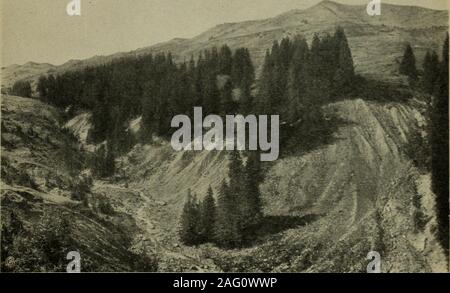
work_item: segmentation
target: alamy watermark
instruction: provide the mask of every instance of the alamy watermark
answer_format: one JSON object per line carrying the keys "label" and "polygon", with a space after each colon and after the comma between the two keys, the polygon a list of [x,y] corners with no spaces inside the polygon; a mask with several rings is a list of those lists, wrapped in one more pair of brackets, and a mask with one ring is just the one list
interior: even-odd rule
{"label": "alamy watermark", "polygon": [[[194,107],[194,120],[191,124],[191,119],[186,115],[176,115],[171,122],[171,126],[180,128],[174,132],[172,136],[171,143],[173,149],[178,151],[185,150],[247,150],[259,150],[267,153],[261,153],[260,157],[262,161],[273,161],[278,159],[279,153],[279,115],[271,115],[269,120],[269,115],[249,115],[245,117],[241,115],[226,115],[224,124],[222,117],[215,115],[208,115],[203,120],[202,107]],[[270,119],[270,136],[267,130]],[[204,129],[207,130],[206,134],[202,134]]]}
{"label": "alamy watermark", "polygon": [[381,15],[381,0],[372,0],[368,3],[366,11],[367,11],[368,16],[377,16]]}
{"label": "alamy watermark", "polygon": [[73,0],[69,2],[66,7],[66,11],[69,16],[80,16],[81,14],[81,0]]}
{"label": "alamy watermark", "polygon": [[370,251],[365,259],[370,260],[370,261],[367,266],[367,273],[381,273],[381,256],[379,252],[375,251]]}
{"label": "alamy watermark", "polygon": [[69,273],[80,273],[81,271],[81,256],[79,252],[77,251],[71,251],[67,254],[66,259],[69,260],[70,260],[66,268],[66,272]]}

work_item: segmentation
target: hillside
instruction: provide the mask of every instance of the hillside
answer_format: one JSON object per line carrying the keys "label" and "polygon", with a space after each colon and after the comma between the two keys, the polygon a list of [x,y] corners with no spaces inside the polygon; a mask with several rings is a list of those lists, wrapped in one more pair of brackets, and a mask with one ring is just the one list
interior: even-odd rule
{"label": "hillside", "polygon": [[240,47],[249,47],[256,68],[260,69],[266,49],[270,48],[274,40],[278,40],[284,37],[299,34],[303,35],[310,41],[314,33],[332,32],[336,26],[340,25],[345,29],[354,57],[356,69],[358,73],[384,79],[397,75],[397,65],[405,44],[409,42],[414,48],[420,67],[426,50],[430,48],[439,52],[441,43],[448,28],[448,12],[416,7],[382,4],[382,15],[378,17],[372,17],[366,14],[366,6],[352,6],[340,4],[330,1],[324,1],[312,7],[304,10],[293,10],[272,18],[238,23],[227,23],[219,25],[191,39],[182,39],[178,38],[167,42],[129,52],[118,53],[110,56],[97,56],[84,60],[72,60],[60,66],[28,64],[20,66],[15,65],[2,69],[2,83],[4,87],[10,87],[17,79],[24,79],[36,81],[39,75],[49,73],[57,74],[70,70],[107,63],[119,58],[171,51],[178,61],[183,61],[209,47],[227,44],[233,49]]}
{"label": "hillside", "polygon": [[[434,210],[435,198],[430,189],[430,177],[413,164],[407,152],[412,138],[425,125],[423,97],[417,97],[406,103],[390,102],[386,103],[357,100],[346,100],[325,106],[325,111],[339,117],[342,122],[331,143],[304,154],[285,157],[268,166],[264,182],[261,186],[265,206],[266,222],[260,236],[250,248],[233,251],[221,250],[205,244],[197,248],[183,246],[178,239],[179,217],[189,188],[202,199],[210,184],[216,192],[223,178],[227,177],[228,160],[225,152],[174,152],[167,142],[161,141],[152,145],[138,145],[128,154],[118,160],[120,180],[116,183],[97,182],[95,189],[108,195],[115,208],[134,216],[144,232],[140,240],[143,247],[154,247],[160,257],[160,268],[164,271],[264,271],[352,272],[365,271],[367,251],[375,250],[383,254],[383,272],[444,272],[447,267],[444,254],[435,237],[436,222]],[[422,227],[417,226],[419,211],[426,220]]]}
{"label": "hillside", "polygon": [[[83,154],[76,139],[63,127],[61,114],[57,109],[33,99],[2,95],[1,112],[2,116],[1,127],[1,206],[2,224],[10,223],[11,212],[18,218],[24,228],[20,235],[25,236],[24,249],[20,254],[24,254],[31,249],[38,249],[38,247],[26,248],[34,240],[44,236],[35,231],[44,217],[50,217],[55,224],[62,215],[70,224],[70,229],[71,249],[81,253],[85,270],[101,271],[128,271],[143,270],[139,267],[136,255],[132,251],[133,235],[140,232],[133,218],[126,214],[111,211],[107,213],[98,208],[103,196],[90,191],[84,203],[74,199],[73,194],[78,180],[84,159]],[[34,264],[21,267],[12,267],[11,270],[31,269]],[[56,268],[60,271],[65,271],[65,266]],[[22,260],[16,258],[15,263],[19,264]],[[16,244],[16,250],[21,246]]]}
{"label": "hillside", "polygon": [[[6,68],[2,78],[7,86],[17,79],[36,81],[40,74],[65,72],[110,62],[123,57],[171,51],[179,62],[209,47],[227,44],[233,48],[248,47],[259,74],[265,52],[275,40],[300,34],[310,41],[315,33],[333,32],[336,26],[342,26],[350,43],[328,41],[334,46],[319,46],[319,52],[335,50],[340,53],[316,63],[311,62],[314,58],[296,60],[273,54],[275,71],[268,71],[260,81],[262,100],[269,99],[270,110],[285,116],[294,109],[291,121],[282,124],[282,149],[278,161],[262,163],[263,179],[259,186],[263,202],[264,215],[261,221],[241,231],[248,237],[231,249],[223,249],[210,243],[186,246],[179,240],[180,218],[189,191],[203,200],[210,185],[216,197],[222,182],[229,176],[229,157],[227,151],[174,151],[169,143],[171,114],[185,113],[184,103],[179,111],[168,112],[166,104],[190,99],[192,84],[202,89],[191,93],[206,93],[202,98],[214,97],[213,102],[227,100],[206,90],[217,85],[217,71],[192,70],[199,79],[192,78],[177,88],[182,79],[178,75],[166,74],[178,70],[171,60],[158,67],[141,59],[122,67],[113,68],[111,76],[99,71],[77,83],[67,82],[71,87],[57,92],[48,102],[77,100],[82,96],[96,107],[74,107],[67,103],[55,103],[60,109],[33,99],[2,95],[1,115],[1,191],[2,223],[13,223],[13,213],[25,228],[9,246],[19,249],[15,257],[20,258],[20,248],[41,239],[42,218],[63,217],[69,221],[71,249],[80,250],[89,261],[86,270],[99,271],[225,272],[366,272],[368,251],[377,251],[382,255],[382,272],[448,272],[448,260],[437,239],[436,196],[432,193],[426,141],[432,96],[423,93],[420,82],[408,82],[397,73],[399,60],[408,41],[413,45],[419,67],[427,49],[440,50],[445,33],[448,29],[448,12],[415,7],[383,4],[381,17],[368,17],[365,6],[353,6],[324,1],[306,10],[293,10],[269,19],[221,24],[191,39],[178,39],[130,52],[70,61],[60,66],[32,63]],[[291,74],[298,64],[319,67],[324,64],[334,64],[319,74],[306,70],[313,82],[301,88],[302,93],[290,92],[308,76]],[[248,190],[243,197],[233,197],[230,206],[245,205],[245,197],[252,193],[246,180],[260,172],[241,172],[235,172],[247,178],[221,194]],[[118,85],[99,92],[85,85],[98,78],[108,85]],[[349,48],[352,53],[356,71],[367,79],[354,75]],[[250,94],[254,75],[251,69],[251,81],[244,85]],[[139,66],[158,70],[154,72],[135,71]],[[276,92],[283,79],[289,79],[288,85]],[[282,62],[287,64],[284,76],[279,69]],[[308,106],[296,109],[296,99]],[[340,84],[336,77],[352,77]],[[149,86],[153,90],[140,93],[140,88]],[[233,98],[233,87],[229,87],[229,100]],[[311,96],[311,108],[303,93]],[[243,74],[233,78],[246,81]],[[132,112],[127,106],[137,102]]]}
{"label": "hillside", "polygon": [[[425,123],[422,114],[424,109],[419,97],[407,103],[384,103],[359,100],[347,100],[328,105],[324,110],[339,116],[343,122],[333,141],[305,154],[285,157],[270,165],[262,187],[267,225],[264,231],[251,247],[240,250],[226,251],[207,245],[187,247],[180,243],[177,236],[179,217],[188,188],[203,198],[209,185],[216,191],[222,179],[227,177],[228,160],[225,152],[174,152],[164,140],[152,145],[136,145],[131,152],[118,160],[118,178],[114,181],[95,181],[90,201],[94,203],[97,196],[105,196],[115,211],[115,216],[110,216],[89,212],[79,203],[71,199],[69,183],[73,177],[65,172],[58,157],[53,155],[59,144],[68,138],[65,132],[61,131],[59,114],[55,109],[34,100],[4,96],[2,106],[2,215],[7,216],[10,211],[16,211],[27,227],[37,221],[36,217],[50,209],[65,210],[76,223],[77,235],[84,235],[80,243],[87,253],[98,251],[115,251],[110,255],[101,255],[101,262],[107,264],[107,270],[131,270],[127,263],[129,251],[123,244],[131,240],[135,250],[157,252],[160,271],[363,271],[366,263],[365,255],[368,250],[382,251],[384,259],[382,270],[388,272],[417,272],[446,271],[445,256],[435,238],[434,197],[430,190],[430,177],[414,166],[405,151],[412,136]],[[87,114],[82,114],[66,124],[82,135],[89,126]],[[415,214],[419,209],[427,219],[423,228],[417,228]],[[135,235],[127,241],[117,239],[120,230]],[[28,165],[24,175],[16,175],[23,170],[23,164]],[[419,198],[419,207],[412,199]],[[340,253],[344,249],[353,253]]]}

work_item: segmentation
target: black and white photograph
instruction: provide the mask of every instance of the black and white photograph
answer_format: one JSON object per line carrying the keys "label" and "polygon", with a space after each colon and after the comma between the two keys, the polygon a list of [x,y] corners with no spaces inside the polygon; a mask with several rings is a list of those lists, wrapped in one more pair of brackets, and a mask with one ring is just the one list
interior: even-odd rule
{"label": "black and white photograph", "polygon": [[[0,0],[1,104],[1,273],[449,273],[449,0],[6,0]],[[272,287],[276,278],[242,280],[229,287]],[[207,287],[207,282],[192,283],[183,278],[173,281],[173,287]]]}

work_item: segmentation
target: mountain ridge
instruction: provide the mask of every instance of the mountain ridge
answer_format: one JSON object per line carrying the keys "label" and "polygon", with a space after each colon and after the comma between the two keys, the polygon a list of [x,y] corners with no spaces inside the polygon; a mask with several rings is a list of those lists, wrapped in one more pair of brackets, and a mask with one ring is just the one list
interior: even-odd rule
{"label": "mountain ridge", "polygon": [[[2,83],[4,87],[11,87],[16,80],[31,80],[35,87],[38,76],[45,74],[58,74],[68,71],[81,69],[85,67],[105,64],[120,58],[145,55],[152,53],[171,52],[179,62],[187,59],[212,46],[228,45],[233,49],[240,47],[246,47],[250,50],[255,66],[259,70],[262,66],[265,50],[270,48],[273,41],[283,38],[300,34],[311,40],[314,33],[331,33],[338,24],[345,29],[355,56],[355,63],[357,71],[362,74],[373,74],[366,67],[366,63],[370,62],[378,65],[380,73],[379,78],[385,77],[387,71],[390,75],[395,72],[394,68],[382,62],[372,62],[369,56],[375,56],[378,60],[391,55],[389,62],[395,64],[402,52],[401,46],[409,42],[418,48],[417,55],[421,61],[427,49],[439,50],[440,43],[432,40],[439,36],[443,39],[445,33],[448,29],[448,10],[436,10],[415,6],[404,6],[389,4],[382,4],[382,15],[373,17],[366,14],[366,5],[348,5],[330,1],[323,1],[313,6],[302,10],[298,9],[291,10],[271,18],[219,24],[192,38],[175,38],[171,40],[127,52],[119,52],[111,55],[95,56],[81,60],[71,60],[59,66],[43,63],[39,66],[35,62],[32,67],[29,63],[17,66],[12,65],[2,69]],[[377,48],[380,50],[372,50],[367,47]],[[387,47],[393,47],[394,51]]]}

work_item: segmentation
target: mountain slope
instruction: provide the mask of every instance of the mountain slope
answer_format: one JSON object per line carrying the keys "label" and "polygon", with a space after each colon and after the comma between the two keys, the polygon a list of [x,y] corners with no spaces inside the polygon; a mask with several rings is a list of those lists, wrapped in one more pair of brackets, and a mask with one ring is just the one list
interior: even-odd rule
{"label": "mountain slope", "polygon": [[[419,189],[423,180],[427,180],[411,162],[405,152],[412,135],[425,120],[417,109],[417,105],[393,103],[383,104],[354,100],[330,105],[329,109],[337,112],[348,124],[340,129],[333,144],[317,150],[299,158],[280,159],[270,171],[262,187],[266,196],[267,210],[276,214],[313,214],[322,215],[320,219],[309,226],[302,229],[293,237],[299,242],[313,243],[321,251],[307,271],[365,271],[365,255],[372,250],[378,251],[382,256],[383,272],[396,272],[446,271],[446,264],[444,254],[432,232],[436,227],[434,209],[425,206],[425,202],[434,200],[434,195],[428,190]],[[414,212],[418,208],[431,218],[423,232],[415,226]],[[420,198],[420,206],[414,206],[414,198]],[[437,259],[430,251],[441,253]],[[345,255],[343,249],[353,252]],[[325,247],[319,246],[324,243],[329,243]]]}
{"label": "mountain slope", "polygon": [[312,7],[304,10],[293,10],[273,18],[235,23],[227,23],[219,25],[191,39],[175,39],[167,42],[125,53],[119,53],[109,56],[98,56],[83,60],[72,60],[63,65],[49,68],[44,67],[39,70],[31,69],[29,65],[9,67],[2,70],[2,84],[6,87],[10,87],[15,80],[22,79],[36,81],[40,74],[63,72],[101,64],[120,58],[145,54],[171,51],[178,61],[183,61],[209,47],[227,44],[232,48],[245,47],[249,48],[256,68],[260,69],[262,64],[266,49],[270,48],[274,40],[279,40],[284,37],[299,34],[304,35],[309,41],[315,33],[332,32],[336,26],[340,25],[345,29],[354,57],[357,72],[363,74],[385,79],[397,74],[397,63],[407,42],[411,43],[415,50],[417,60],[422,60],[426,50],[431,49],[440,52],[440,46],[448,28],[448,12],[416,7],[382,4],[382,15],[373,17],[366,14],[366,5],[354,6],[340,4],[330,1],[324,1]]}
{"label": "mountain slope", "polygon": [[[74,199],[73,194],[79,176],[78,171],[82,166],[83,155],[76,140],[62,126],[61,114],[57,109],[34,99],[2,95],[1,112],[1,216],[2,228],[9,223],[12,212],[24,228],[15,240],[14,248],[19,249],[19,236],[23,236],[25,250],[19,250],[19,259],[14,259],[14,263],[27,263],[21,267],[9,266],[10,271],[36,271],[35,263],[27,264],[39,255],[37,255],[39,247],[29,247],[31,242],[45,236],[42,231],[36,232],[44,216],[51,217],[54,223],[64,218],[69,222],[70,231],[71,245],[70,249],[81,253],[83,271],[128,271],[141,270],[136,256],[132,250],[133,235],[140,232],[133,218],[126,214],[111,211],[107,214],[99,212],[98,205],[103,195],[89,192],[84,203]],[[24,252],[33,250],[33,255],[29,258],[20,259]],[[65,266],[55,268],[59,271],[65,271]],[[6,256],[2,254],[2,269]],[[65,255],[59,261],[66,263]],[[2,236],[2,246],[5,240]]]}
{"label": "mountain slope", "polygon": [[[210,184],[216,193],[228,170],[228,160],[225,152],[174,152],[167,141],[155,139],[152,145],[137,145],[127,154],[116,160],[117,175],[108,181],[95,181],[92,193],[106,198],[120,217],[111,219],[116,226],[124,223],[132,236],[133,247],[142,251],[154,251],[160,257],[160,271],[294,271],[319,272],[332,271],[355,272],[365,271],[367,253],[374,249],[382,254],[382,270],[386,272],[426,272],[447,270],[445,255],[435,239],[436,222],[434,210],[435,198],[431,192],[429,175],[415,167],[407,153],[413,143],[412,139],[424,125],[425,99],[417,95],[407,102],[377,102],[351,98],[325,106],[323,110],[343,120],[332,142],[304,154],[291,155],[266,166],[266,177],[261,187],[266,215],[261,233],[249,247],[237,250],[222,250],[209,245],[186,247],[178,240],[179,217],[189,188],[202,199]],[[342,25],[346,30],[358,72],[379,79],[391,79],[396,76],[397,61],[403,52],[404,42],[412,42],[418,58],[429,48],[438,49],[447,24],[447,12],[411,7],[384,5],[382,18],[370,18],[365,13],[365,6],[349,6],[325,1],[309,9],[292,11],[271,19],[220,25],[192,39],[178,39],[151,47],[106,57],[96,57],[83,61],[72,61],[54,70],[58,72],[109,61],[122,56],[146,54],[151,52],[172,51],[180,61],[208,47],[227,43],[233,48],[242,46],[250,48],[255,64],[260,67],[265,51],[274,40],[300,33],[310,39],[314,33],[333,32],[335,25]],[[6,119],[2,129],[2,151],[9,164],[2,164],[2,180],[9,180],[2,191],[2,206],[5,199],[7,209],[19,209],[14,200],[27,204],[27,213],[34,209],[43,210],[32,201],[38,197],[51,206],[63,207],[73,203],[64,184],[72,178],[69,174],[57,172],[60,163],[51,151],[61,147],[61,140],[67,137],[58,123],[51,124],[56,114],[46,114],[54,109],[36,101],[18,98],[7,98],[2,110]],[[121,256],[126,256],[128,247],[107,237],[115,231],[96,222],[98,231],[79,217],[76,222],[90,233],[82,240],[98,248],[117,250]],[[85,112],[65,124],[85,142],[90,114]],[[106,261],[123,270],[129,270],[131,265],[119,266],[122,260],[108,255]],[[19,182],[14,181],[16,173],[23,169],[22,160],[26,160],[28,174]],[[47,188],[46,177],[60,183],[62,188]],[[140,120],[136,119],[132,127],[135,132]],[[411,20],[408,15],[416,15],[419,20]],[[25,129],[16,127],[18,123],[26,125]],[[34,185],[29,182],[28,177],[34,178]]]}
{"label": "mountain slope", "polygon": [[[410,146],[412,137],[424,126],[425,120],[422,114],[425,109],[419,98],[405,103],[392,102],[384,103],[359,100],[347,100],[328,105],[324,110],[337,115],[343,122],[333,142],[302,155],[294,155],[279,159],[268,167],[264,182],[261,186],[264,202],[266,218],[270,221],[277,219],[301,219],[297,224],[278,229],[275,222],[268,222],[266,228],[273,231],[259,239],[251,248],[233,251],[226,251],[206,245],[196,248],[186,247],[179,242],[177,233],[180,215],[188,189],[202,198],[210,184],[216,193],[223,179],[227,178],[228,160],[225,152],[174,152],[168,143],[162,141],[153,145],[137,145],[130,153],[119,160],[119,167],[123,185],[99,184],[97,188],[109,196],[116,206],[134,215],[143,228],[142,243],[157,250],[161,258],[161,270],[166,271],[299,271],[322,272],[332,271],[353,272],[365,271],[367,253],[372,250],[380,252],[382,256],[382,271],[387,272],[440,272],[447,271],[445,256],[435,237],[436,219],[434,209],[435,197],[430,190],[430,177],[415,167],[406,151]],[[425,220],[423,227],[418,227],[419,211]]]}

